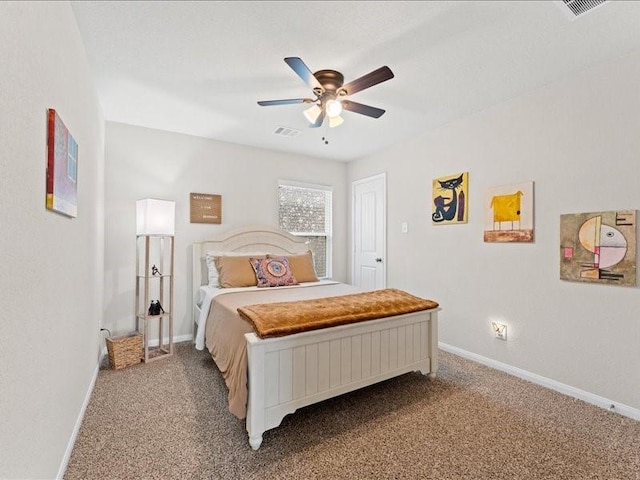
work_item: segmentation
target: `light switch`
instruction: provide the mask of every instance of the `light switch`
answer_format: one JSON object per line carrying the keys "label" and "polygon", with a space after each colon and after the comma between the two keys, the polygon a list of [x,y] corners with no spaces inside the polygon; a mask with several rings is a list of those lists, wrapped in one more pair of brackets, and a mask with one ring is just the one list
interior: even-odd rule
{"label": "light switch", "polygon": [[408,233],[408,223],[406,222],[402,222],[401,225],[401,233]]}

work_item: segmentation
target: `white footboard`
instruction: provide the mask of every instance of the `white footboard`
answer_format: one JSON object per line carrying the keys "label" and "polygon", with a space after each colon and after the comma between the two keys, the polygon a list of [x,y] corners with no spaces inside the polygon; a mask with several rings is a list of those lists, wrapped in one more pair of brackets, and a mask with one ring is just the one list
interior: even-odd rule
{"label": "white footboard", "polygon": [[412,371],[417,371],[433,376],[438,369],[437,350],[437,309],[426,311],[269,339],[261,339],[252,333],[246,335],[248,351],[249,385],[249,396],[246,424],[250,446],[257,450],[261,445],[263,432],[279,425],[284,417],[299,408]]}

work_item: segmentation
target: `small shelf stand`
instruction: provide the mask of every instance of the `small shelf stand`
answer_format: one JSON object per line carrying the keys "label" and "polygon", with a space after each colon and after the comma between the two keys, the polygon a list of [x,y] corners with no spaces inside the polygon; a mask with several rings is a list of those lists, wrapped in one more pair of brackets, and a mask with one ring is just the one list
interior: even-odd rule
{"label": "small shelf stand", "polygon": [[[174,296],[173,282],[174,260],[174,237],[170,235],[137,235],[136,309],[136,327],[138,331],[143,333],[143,361],[146,363],[172,355],[174,350],[173,335],[173,318]],[[152,300],[159,301],[164,311],[157,315],[150,315],[149,307]],[[158,344],[150,346],[151,331],[157,332]],[[168,332],[168,339],[164,336]]]}

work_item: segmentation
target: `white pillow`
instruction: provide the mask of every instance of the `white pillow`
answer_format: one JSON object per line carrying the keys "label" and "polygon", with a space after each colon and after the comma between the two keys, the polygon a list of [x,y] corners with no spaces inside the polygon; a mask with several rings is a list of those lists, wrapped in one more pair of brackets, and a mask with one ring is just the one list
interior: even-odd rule
{"label": "white pillow", "polygon": [[205,251],[205,261],[207,266],[208,272],[209,287],[220,287],[219,280],[219,273],[216,267],[215,262],[215,257],[234,256],[261,256],[268,255],[264,252],[227,252]]}

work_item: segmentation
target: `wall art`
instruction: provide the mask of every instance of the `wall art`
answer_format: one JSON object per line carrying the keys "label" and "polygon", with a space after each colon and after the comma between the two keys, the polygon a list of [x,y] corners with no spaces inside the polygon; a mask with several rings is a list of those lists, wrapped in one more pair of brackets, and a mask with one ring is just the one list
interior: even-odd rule
{"label": "wall art", "polygon": [[221,209],[221,195],[200,193],[190,193],[190,223],[197,223],[221,224],[221,218],[222,214]]}
{"label": "wall art", "polygon": [[636,210],[616,211],[573,214],[561,214],[560,229],[560,245],[561,249],[560,268],[560,279],[628,286],[636,286]]}
{"label": "wall art", "polygon": [[484,208],[484,242],[534,242],[534,209],[533,182],[526,182],[517,184],[494,187],[487,189]]}
{"label": "wall art", "polygon": [[468,201],[468,172],[467,172],[434,179],[432,183],[432,222],[436,225],[467,223]]}
{"label": "wall art", "polygon": [[77,217],[77,179],[78,145],[57,113],[54,109],[48,109],[47,158],[46,187],[46,208],[71,217]]}

